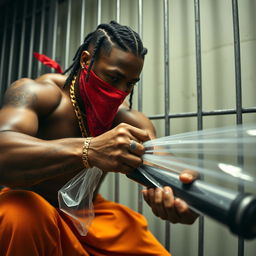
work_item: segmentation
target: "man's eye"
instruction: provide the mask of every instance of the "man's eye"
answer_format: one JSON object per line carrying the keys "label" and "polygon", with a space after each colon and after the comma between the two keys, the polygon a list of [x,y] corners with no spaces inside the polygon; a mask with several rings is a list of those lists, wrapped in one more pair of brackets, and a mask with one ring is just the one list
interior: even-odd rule
{"label": "man's eye", "polygon": [[117,82],[118,80],[118,78],[114,76],[108,75],[109,80],[112,82]]}
{"label": "man's eye", "polygon": [[132,82],[127,84],[129,85],[127,86],[132,87],[134,86],[138,83],[136,82]]}

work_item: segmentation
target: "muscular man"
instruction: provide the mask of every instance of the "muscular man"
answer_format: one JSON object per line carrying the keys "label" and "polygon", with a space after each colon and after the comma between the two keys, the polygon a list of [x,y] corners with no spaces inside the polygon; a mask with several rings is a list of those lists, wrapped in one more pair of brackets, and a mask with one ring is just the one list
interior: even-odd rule
{"label": "muscular man", "polygon": [[[141,142],[154,138],[155,132],[151,123],[143,114],[131,109],[123,102],[126,96],[132,92],[135,84],[138,80],[142,69],[145,55],[147,51],[143,46],[138,34],[128,27],[112,22],[108,24],[102,24],[85,38],[84,42],[79,48],[70,69],[70,75],[46,74],[34,80],[26,78],[14,82],[6,91],[3,107],[0,112],[0,184],[6,186],[0,193],[0,255],[138,255],[170,255],[148,230],[146,221],[143,216],[121,205],[103,199],[100,195],[96,195],[94,201],[95,217],[86,237],[80,236],[72,224],[70,217],[57,208],[57,192],[65,183],[86,167],[96,166],[104,172],[116,172],[127,173],[140,165],[144,151]],[[144,196],[156,215],[174,222],[192,222],[196,218],[184,202],[178,199],[175,202],[171,189],[167,187],[163,197],[162,192],[150,190],[144,192]],[[130,146],[132,140],[136,142],[136,147],[132,150]],[[133,100],[130,96],[130,107]]]}

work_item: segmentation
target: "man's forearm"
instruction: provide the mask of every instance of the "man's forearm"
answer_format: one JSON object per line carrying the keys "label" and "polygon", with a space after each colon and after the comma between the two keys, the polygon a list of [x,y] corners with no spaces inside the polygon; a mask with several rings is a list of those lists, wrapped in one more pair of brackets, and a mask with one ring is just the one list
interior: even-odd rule
{"label": "man's forearm", "polygon": [[58,176],[64,175],[77,174],[83,167],[82,156],[82,150],[84,139],[82,138],[68,138],[56,140],[41,140],[34,137],[19,133],[10,131],[0,132],[0,184],[13,187],[18,187],[31,186],[41,182]]}

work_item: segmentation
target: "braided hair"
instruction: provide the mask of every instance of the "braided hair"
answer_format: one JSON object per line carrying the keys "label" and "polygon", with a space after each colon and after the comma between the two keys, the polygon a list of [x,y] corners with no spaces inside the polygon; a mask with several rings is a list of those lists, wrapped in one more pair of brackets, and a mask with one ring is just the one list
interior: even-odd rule
{"label": "braided hair", "polygon": [[[121,25],[114,21],[112,21],[108,24],[100,24],[95,31],[90,33],[86,36],[82,45],[78,49],[73,59],[73,62],[70,67],[65,70],[64,74],[70,71],[70,73],[65,83],[65,86],[69,85],[72,81],[73,77],[78,75],[80,68],[80,58],[83,51],[88,50],[89,46],[94,46],[91,60],[88,69],[86,80],[88,81],[91,69],[94,63],[98,56],[101,49],[106,53],[109,54],[113,46],[118,47],[127,52],[130,52],[139,57],[144,58],[147,52],[147,48],[144,48],[143,44],[139,35],[129,27]],[[132,109],[132,105],[133,89],[130,94],[129,103],[129,108]]]}

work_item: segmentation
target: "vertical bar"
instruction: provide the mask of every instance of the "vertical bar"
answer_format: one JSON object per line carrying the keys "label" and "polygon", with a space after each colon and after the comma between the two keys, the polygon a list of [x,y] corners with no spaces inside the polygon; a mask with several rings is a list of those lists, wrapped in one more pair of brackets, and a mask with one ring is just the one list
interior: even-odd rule
{"label": "vertical bar", "polygon": [[[55,0],[53,3],[53,18],[52,16],[53,21],[52,40],[52,44],[51,51],[52,51],[51,55],[52,59],[56,60],[56,52],[57,40],[57,36],[58,18],[58,0]],[[69,22],[67,25],[67,31],[70,31],[70,17],[69,16],[69,21],[67,19],[67,23]],[[67,48],[69,52],[69,44],[66,49],[67,51]],[[69,25],[69,29],[68,27]],[[66,55],[65,56],[66,58]]]}
{"label": "vertical bar", "polygon": [[164,0],[164,77],[165,91],[164,89],[165,97],[165,136],[168,136],[170,133],[169,114],[170,105],[169,102],[169,16],[168,12],[169,8],[168,6],[169,0]]}
{"label": "vertical bar", "polygon": [[[114,180],[115,188],[114,199],[115,197],[115,202],[119,202],[120,199],[119,195],[120,189],[120,175],[119,173],[115,173]],[[116,20],[119,24],[120,20],[120,0],[117,0],[116,3]]]}
{"label": "vertical bar", "polygon": [[[39,53],[42,53],[43,51],[44,34],[45,22],[45,7],[46,5],[45,0],[43,0],[41,8],[41,19],[40,30],[39,47]],[[37,76],[39,76],[41,72],[42,64],[39,60],[38,62],[37,71]]]}
{"label": "vertical bar", "polygon": [[85,4],[86,6],[85,0],[81,0],[81,18],[80,33],[80,43],[82,44],[84,39],[85,23]]}
{"label": "vertical bar", "polygon": [[15,34],[16,28],[16,24],[17,10],[17,6],[16,8],[15,3],[13,3],[14,7],[13,20],[12,19],[11,36],[10,46],[9,59],[8,57],[9,61],[8,69],[7,86],[9,86],[11,84],[12,80],[13,61],[14,51],[14,44],[15,38],[16,32]]}
{"label": "vertical bar", "polygon": [[98,26],[101,22],[102,12],[102,1],[100,0],[98,0],[98,4],[97,8],[98,6],[97,19],[97,24]]}
{"label": "vertical bar", "polygon": [[237,112],[236,116],[237,120],[237,124],[242,124],[242,99],[241,80],[241,67],[240,48],[240,39],[239,24],[239,20],[238,7],[237,0],[232,0],[233,19],[233,23],[234,43],[234,47],[235,65],[235,69],[236,89],[236,108]]}
{"label": "vertical bar", "polygon": [[[242,124],[242,99],[241,78],[241,73],[240,42],[239,21],[238,5],[237,0],[232,0],[232,9],[233,23],[234,45],[235,70],[236,90],[236,120],[237,124]],[[244,241],[240,236],[238,239],[238,256],[243,256],[244,254]],[[244,187],[242,183],[238,184],[238,189],[240,192],[244,192]],[[237,160],[239,165],[243,165],[243,158],[238,156]]]}
{"label": "vertical bar", "polygon": [[[164,21],[164,83],[165,103],[164,101],[165,107],[165,136],[168,136],[170,133],[169,112],[170,107],[169,100],[169,0],[163,0]],[[166,220],[165,226],[166,228],[165,233],[165,246],[168,251],[170,251],[170,223]]]}
{"label": "vertical bar", "polygon": [[24,5],[22,21],[21,36],[20,50],[19,55],[19,59],[18,74],[18,78],[21,78],[22,76],[23,66],[24,50],[25,37],[26,21],[27,4],[27,0],[25,0]]}
{"label": "vertical bar", "polygon": [[64,68],[67,69],[69,62],[69,58],[70,42],[70,35],[71,19],[71,0],[68,0],[67,18],[67,20],[66,34],[65,45],[65,55]]}
{"label": "vertical bar", "polygon": [[[138,32],[141,38],[142,40],[143,38],[143,0],[138,0]],[[138,111],[142,112],[142,108],[143,104],[142,105],[143,96],[142,98],[143,92],[143,78],[141,74],[140,79],[138,86]],[[141,213],[143,212],[143,204],[142,195],[141,190],[142,192],[143,186],[139,184],[138,185],[138,212]]]}
{"label": "vertical bar", "polygon": [[[143,0],[138,0],[138,32],[141,38],[142,40],[143,38]],[[142,111],[142,105],[143,107],[142,100],[143,91],[142,84],[142,75],[141,77],[138,86],[138,110],[141,111]]]}
{"label": "vertical bar", "polygon": [[121,14],[120,9],[120,0],[116,0],[116,20],[119,24],[120,22],[120,12]]}
{"label": "vertical bar", "polygon": [[7,32],[8,25],[8,21],[9,11],[7,11],[7,6],[6,6],[4,26],[3,35],[3,39],[1,53],[0,70],[0,103],[0,107],[2,106],[2,102],[4,90],[4,81],[3,77],[5,62],[4,64],[6,50]]}
{"label": "vertical bar", "polygon": [[[195,26],[195,34],[196,56],[196,69],[197,91],[197,128],[198,130],[202,130],[203,126],[202,113],[202,80],[201,59],[201,41],[200,20],[200,4],[199,0],[194,0],[194,4]],[[203,256],[204,254],[204,217],[200,215],[199,219],[198,236],[198,254],[199,256]],[[203,156],[199,154],[198,158],[203,158]]]}
{"label": "vertical bar", "polygon": [[198,235],[198,255],[200,256],[204,255],[204,216],[200,216],[199,219]]}
{"label": "vertical bar", "polygon": [[197,89],[197,121],[198,130],[202,130],[203,126],[202,119],[202,80],[201,61],[201,40],[200,21],[200,4],[199,0],[195,0],[194,2],[195,20],[195,37],[196,43],[195,41],[196,47],[196,69]]}
{"label": "vertical bar", "polygon": [[47,40],[47,50],[46,54],[51,58],[55,59],[54,41],[55,41],[54,37],[56,38],[57,25],[58,9],[58,0],[51,0],[49,3],[49,15],[48,13],[49,18],[47,20],[46,18],[48,31]]}
{"label": "vertical bar", "polygon": [[29,50],[28,63],[28,77],[31,78],[32,78],[32,70],[33,54],[34,41],[35,27],[35,23],[36,7],[36,0],[33,1],[31,24],[30,42]]}

